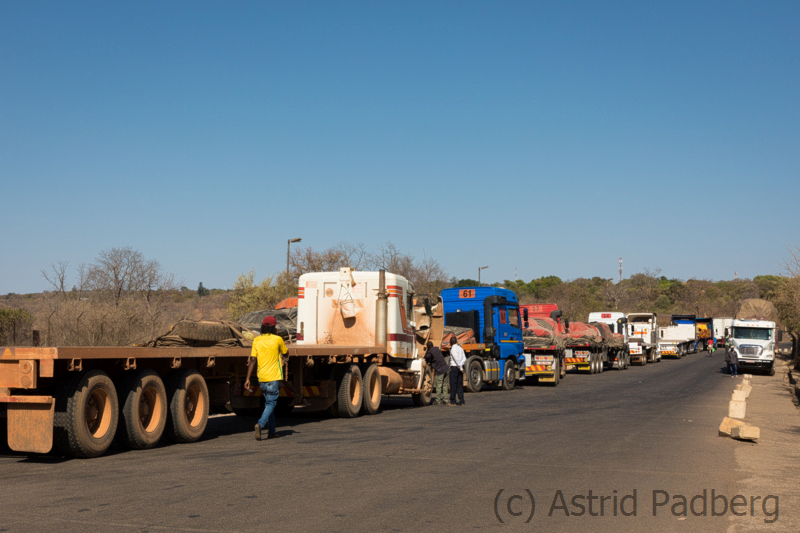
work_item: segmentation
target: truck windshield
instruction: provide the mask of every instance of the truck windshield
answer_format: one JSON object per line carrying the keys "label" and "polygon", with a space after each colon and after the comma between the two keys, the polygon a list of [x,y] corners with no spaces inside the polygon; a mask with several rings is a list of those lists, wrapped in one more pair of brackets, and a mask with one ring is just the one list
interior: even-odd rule
{"label": "truck windshield", "polygon": [[771,340],[771,329],[767,328],[745,327],[733,327],[733,338],[738,339],[763,340]]}

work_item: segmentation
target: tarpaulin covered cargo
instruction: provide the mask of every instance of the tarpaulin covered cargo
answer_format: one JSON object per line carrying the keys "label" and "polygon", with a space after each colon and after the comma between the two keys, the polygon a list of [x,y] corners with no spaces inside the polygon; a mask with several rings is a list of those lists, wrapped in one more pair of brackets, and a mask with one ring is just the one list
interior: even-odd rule
{"label": "tarpaulin covered cargo", "polygon": [[762,320],[778,322],[778,314],[776,309],[772,303],[762,299],[746,299],[741,302],[739,310],[736,314],[735,318],[741,320]]}
{"label": "tarpaulin covered cargo", "polygon": [[565,346],[564,340],[557,330],[557,325],[552,319],[546,318],[534,318],[529,320],[527,328],[523,332],[523,341],[525,346],[531,348],[542,348],[554,346],[558,349],[563,349]]}
{"label": "tarpaulin covered cargo", "polygon": [[441,345],[442,348],[451,348],[454,338],[457,338],[459,344],[471,344],[476,342],[474,332],[471,328],[451,326],[444,326],[443,335]]}
{"label": "tarpaulin covered cargo", "polygon": [[604,343],[608,348],[615,349],[619,349],[623,348],[624,342],[624,336],[621,334],[613,333],[608,324],[599,322],[593,322],[589,324],[596,328],[600,333],[603,338]]}
{"label": "tarpaulin covered cargo", "polygon": [[296,339],[297,327],[297,307],[290,308],[255,311],[247,314],[240,318],[239,323],[242,327],[259,334],[261,325],[266,316],[272,316],[276,318],[277,326],[276,325],[277,334],[284,338],[285,341],[292,342]]}
{"label": "tarpaulin covered cargo", "polygon": [[593,347],[602,347],[604,340],[598,329],[591,325],[580,322],[570,322],[570,331],[564,334],[565,341],[567,346],[576,345],[583,345],[587,344]]}

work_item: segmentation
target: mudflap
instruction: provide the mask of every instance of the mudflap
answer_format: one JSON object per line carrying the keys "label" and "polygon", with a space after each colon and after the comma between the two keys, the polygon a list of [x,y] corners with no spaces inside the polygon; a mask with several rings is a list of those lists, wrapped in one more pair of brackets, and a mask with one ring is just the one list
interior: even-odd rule
{"label": "mudflap", "polygon": [[54,407],[55,403],[53,397],[12,397],[15,399],[7,403],[7,441],[11,450],[19,452],[48,453],[52,449],[53,441]]}

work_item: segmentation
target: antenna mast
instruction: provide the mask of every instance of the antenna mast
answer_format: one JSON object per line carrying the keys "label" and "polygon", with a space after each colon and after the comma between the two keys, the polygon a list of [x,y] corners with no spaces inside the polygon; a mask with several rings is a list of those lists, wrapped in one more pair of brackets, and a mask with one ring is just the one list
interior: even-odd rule
{"label": "antenna mast", "polygon": [[623,278],[623,261],[621,257],[619,259],[619,280],[617,281],[621,282]]}

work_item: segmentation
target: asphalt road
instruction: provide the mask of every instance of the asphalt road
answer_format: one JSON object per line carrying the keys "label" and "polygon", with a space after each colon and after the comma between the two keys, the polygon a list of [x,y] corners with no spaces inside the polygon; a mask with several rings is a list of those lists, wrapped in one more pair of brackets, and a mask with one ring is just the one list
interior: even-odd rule
{"label": "asphalt road", "polygon": [[[783,499],[778,520],[768,525],[761,499],[745,506],[747,516],[711,516],[711,491],[729,500],[735,495],[767,497],[771,480],[756,485],[747,483],[748,471],[737,460],[737,448],[763,446],[717,437],[717,428],[725,413],[735,381],[722,372],[722,351],[710,358],[702,354],[598,375],[569,374],[558,387],[522,386],[512,391],[492,390],[466,395],[467,406],[415,408],[407,398],[384,399],[382,413],[347,421],[302,413],[279,421],[280,440],[256,442],[252,435],[253,420],[227,416],[213,417],[204,441],[133,452],[115,448],[104,457],[88,460],[65,460],[54,457],[30,458],[3,450],[0,454],[0,531],[396,531],[518,530],[523,531],[737,531],[754,527],[774,531],[798,531],[798,509],[785,506],[791,497],[784,483],[774,496]],[[681,516],[680,495],[690,499],[707,493],[706,516]],[[607,500],[592,500],[592,517],[588,508],[590,494]],[[657,500],[668,503],[653,510],[654,490]],[[581,517],[574,501],[588,507]],[[702,512],[702,500],[696,499],[694,510]],[[774,513],[774,500],[770,500],[765,511]],[[765,493],[750,494],[753,486]],[[532,499],[536,506],[529,520]]]}

